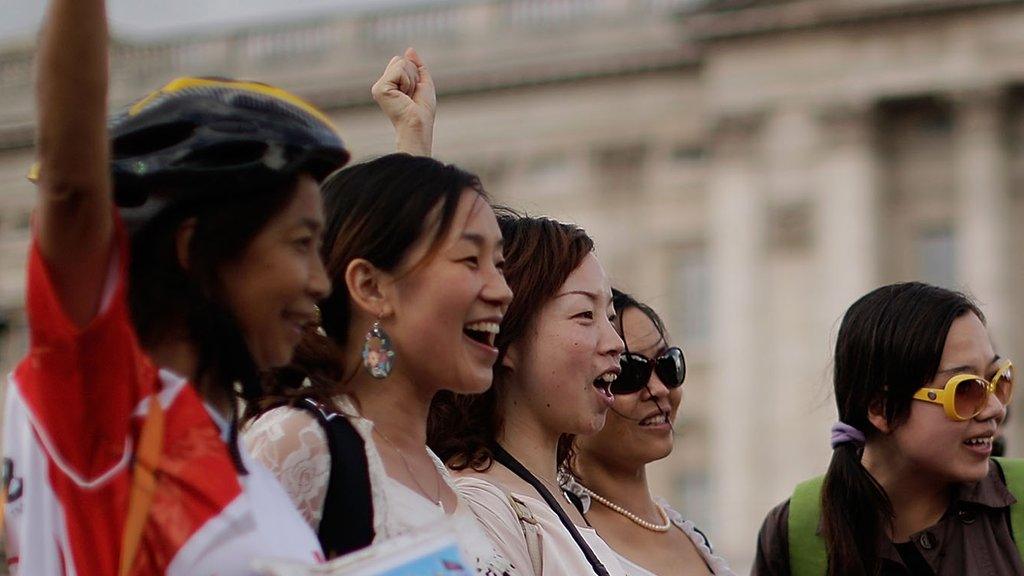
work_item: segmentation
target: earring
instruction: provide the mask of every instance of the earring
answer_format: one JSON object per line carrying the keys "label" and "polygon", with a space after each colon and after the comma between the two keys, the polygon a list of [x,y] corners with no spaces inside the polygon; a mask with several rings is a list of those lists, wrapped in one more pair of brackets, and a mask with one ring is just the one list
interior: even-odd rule
{"label": "earring", "polygon": [[326,337],[327,335],[322,325],[322,314],[319,305],[314,304],[314,313],[315,317],[314,322],[316,327],[315,330],[318,335]]}
{"label": "earring", "polygon": [[393,368],[393,359],[395,355],[389,337],[377,320],[366,334],[362,354],[363,366],[374,379],[386,379]]}

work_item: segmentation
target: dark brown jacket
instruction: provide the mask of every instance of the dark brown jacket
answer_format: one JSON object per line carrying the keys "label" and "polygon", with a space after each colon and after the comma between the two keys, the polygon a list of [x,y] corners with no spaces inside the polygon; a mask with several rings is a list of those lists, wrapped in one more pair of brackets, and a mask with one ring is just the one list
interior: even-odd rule
{"label": "dark brown jacket", "polygon": [[[993,461],[987,476],[977,483],[960,486],[950,508],[936,524],[913,535],[911,541],[936,576],[1024,576],[1024,565],[1012,536],[1009,517],[1009,506],[1017,501],[1008,489],[998,465]],[[788,529],[789,504],[787,500],[770,511],[761,528],[752,576],[790,576]],[[930,576],[912,572],[904,563],[894,544],[887,540],[881,551],[883,576]]]}

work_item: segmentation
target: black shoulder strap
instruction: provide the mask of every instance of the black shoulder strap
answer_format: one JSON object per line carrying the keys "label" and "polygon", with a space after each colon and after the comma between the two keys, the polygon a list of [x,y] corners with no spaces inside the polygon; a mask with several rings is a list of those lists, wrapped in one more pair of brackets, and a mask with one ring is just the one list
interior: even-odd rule
{"label": "black shoulder strap", "polygon": [[495,442],[491,447],[493,458],[532,486],[538,492],[553,511],[557,514],[563,525],[570,534],[589,562],[597,576],[609,576],[608,571],[584,539],[576,527],[555,498],[539,479],[503,448]]}
{"label": "black shoulder strap", "polygon": [[331,468],[322,519],[318,529],[318,537],[325,555],[329,558],[340,556],[369,546],[374,539],[372,496],[364,441],[348,419],[336,410],[312,399],[306,398],[295,406],[308,411],[314,415],[326,432],[331,459]]}

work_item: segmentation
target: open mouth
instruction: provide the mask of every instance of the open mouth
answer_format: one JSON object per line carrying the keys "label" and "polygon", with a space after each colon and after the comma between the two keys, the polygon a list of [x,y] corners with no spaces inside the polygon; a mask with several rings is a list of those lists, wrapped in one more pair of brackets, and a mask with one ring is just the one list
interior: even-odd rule
{"label": "open mouth", "polygon": [[496,337],[499,332],[499,324],[495,322],[482,321],[468,324],[464,327],[463,331],[466,336],[472,340],[479,343],[492,348],[495,346],[495,341]]}
{"label": "open mouth", "polygon": [[639,421],[639,426],[661,426],[669,424],[668,415],[663,413],[660,413],[655,415],[649,416]]}
{"label": "open mouth", "polygon": [[610,395],[610,385],[617,379],[617,374],[613,372],[606,372],[593,381],[594,386],[599,389]]}

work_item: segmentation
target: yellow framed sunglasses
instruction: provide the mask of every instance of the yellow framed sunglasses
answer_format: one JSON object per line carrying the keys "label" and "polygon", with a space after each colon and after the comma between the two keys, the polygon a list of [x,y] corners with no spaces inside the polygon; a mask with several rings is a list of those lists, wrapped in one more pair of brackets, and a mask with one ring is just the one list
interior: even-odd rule
{"label": "yellow framed sunglasses", "polygon": [[948,418],[955,421],[963,421],[971,419],[978,415],[987,404],[989,395],[994,394],[1003,405],[1008,405],[1012,398],[1014,379],[1013,366],[1009,359],[1001,361],[991,382],[980,376],[969,374],[958,374],[949,379],[942,389],[925,387],[918,390],[913,397],[915,399],[942,405]]}

